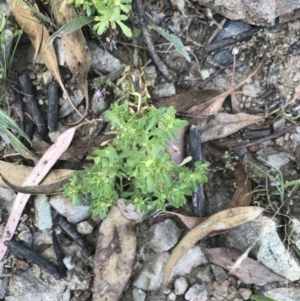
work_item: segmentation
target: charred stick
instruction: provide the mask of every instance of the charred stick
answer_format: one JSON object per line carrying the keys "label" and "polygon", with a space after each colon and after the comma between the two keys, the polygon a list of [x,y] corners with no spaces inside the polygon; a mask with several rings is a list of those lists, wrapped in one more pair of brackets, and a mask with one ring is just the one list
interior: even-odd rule
{"label": "charred stick", "polygon": [[58,221],[59,226],[78,244],[87,255],[88,256],[89,256],[94,252],[94,248],[91,246],[89,244],[78,232],[74,226],[68,222],[65,218],[61,217],[60,217]]}
{"label": "charred stick", "polygon": [[204,47],[203,46],[204,51],[208,54],[212,52],[223,48],[230,45],[235,44],[238,42],[246,41],[252,38],[252,37],[255,33],[261,29],[260,27],[256,27],[256,28],[250,30],[237,35],[233,37],[223,39],[219,41],[208,45]]}
{"label": "charred stick", "polygon": [[52,233],[52,235],[53,245],[57,261],[60,278],[66,278],[67,274],[67,270],[65,265],[63,261],[63,257],[64,255],[59,244],[57,236],[54,230]]}
{"label": "charred stick", "polygon": [[[193,171],[195,170],[195,163],[202,160],[201,141],[201,135],[199,130],[197,126],[192,124],[190,130],[189,135],[189,139],[190,153],[192,158],[190,166]],[[199,183],[197,183],[197,191],[192,194],[192,202],[193,212],[195,216],[200,217],[204,217],[205,215],[205,198],[203,189],[203,185]]]}
{"label": "charred stick", "polygon": [[14,91],[14,95],[17,102],[18,112],[20,126],[23,131],[25,131],[25,124],[24,107],[24,103],[20,94],[19,91],[15,90]]}
{"label": "charred stick", "polygon": [[137,11],[144,38],[151,56],[155,64],[158,69],[164,76],[169,82],[174,82],[174,79],[171,73],[166,65],[160,58],[157,53],[149,31],[145,20],[144,11],[142,0],[136,0]]}
{"label": "charred stick", "polygon": [[48,126],[49,131],[51,132],[55,131],[57,125],[58,115],[58,86],[57,82],[53,82],[49,85],[48,92],[48,114],[47,118]]}
{"label": "charred stick", "polygon": [[43,258],[38,254],[28,248],[17,242],[13,240],[9,241],[5,241],[4,244],[11,251],[17,256],[22,258],[33,264],[35,264],[45,271],[52,275],[57,279],[60,279],[60,276],[57,267],[53,264],[47,260]]}
{"label": "charred stick", "polygon": [[279,90],[277,88],[273,87],[270,88],[265,92],[257,97],[257,99],[263,100],[263,99],[267,98],[272,95],[279,92]]}
{"label": "charred stick", "polygon": [[48,131],[47,128],[46,123],[41,112],[37,101],[34,95],[33,90],[32,84],[28,74],[25,73],[20,76],[19,75],[19,80],[22,92],[24,95],[27,101],[32,118],[37,127],[39,133],[43,135],[46,135]]}

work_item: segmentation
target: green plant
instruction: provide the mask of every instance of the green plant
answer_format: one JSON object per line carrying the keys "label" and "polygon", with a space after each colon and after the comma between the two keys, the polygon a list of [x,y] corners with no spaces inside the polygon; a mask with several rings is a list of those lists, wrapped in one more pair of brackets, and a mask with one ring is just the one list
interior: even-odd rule
{"label": "green plant", "polygon": [[72,4],[76,7],[82,6],[86,12],[88,16],[95,16],[96,23],[93,27],[96,31],[98,35],[102,35],[106,29],[110,25],[114,30],[116,27],[118,24],[126,36],[131,37],[132,35],[131,29],[123,23],[128,19],[127,13],[128,15],[132,10],[131,4],[132,0],[72,0],[68,0],[68,3]]}
{"label": "green plant", "polygon": [[94,216],[98,214],[104,219],[110,206],[115,205],[119,197],[125,198],[128,204],[132,204],[144,214],[153,209],[165,210],[167,201],[173,206],[177,208],[186,203],[186,196],[192,194],[197,188],[197,182],[202,183],[206,181],[205,171],[209,164],[208,162],[203,163],[197,162],[194,173],[187,167],[180,167],[175,165],[166,151],[166,143],[174,136],[176,130],[186,125],[187,122],[175,118],[176,111],[173,107],[167,108],[157,108],[150,106],[145,107],[137,113],[127,101],[120,105],[115,103],[110,111],[105,111],[106,120],[111,121],[118,136],[111,145],[104,149],[94,149],[94,163],[92,167],[87,167],[84,172],[75,172],[71,181],[64,188],[64,194],[78,204],[81,193],[90,195],[93,200],[90,209]]}

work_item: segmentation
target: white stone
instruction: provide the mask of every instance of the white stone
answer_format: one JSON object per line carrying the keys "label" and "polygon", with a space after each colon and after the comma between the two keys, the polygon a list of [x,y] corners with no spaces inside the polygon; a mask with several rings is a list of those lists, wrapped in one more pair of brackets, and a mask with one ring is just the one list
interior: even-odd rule
{"label": "white stone", "polygon": [[48,70],[44,72],[42,76],[43,80],[43,82],[46,86],[47,85],[52,81],[53,77],[51,71]]}
{"label": "white stone", "polygon": [[173,301],[175,301],[177,296],[176,295],[174,292],[171,292],[168,296],[168,300]]}
{"label": "white stone", "polygon": [[89,221],[84,221],[77,224],[77,230],[80,234],[87,235],[92,233],[94,227],[93,226]]}
{"label": "white stone", "polygon": [[134,290],[133,288],[133,297],[134,301],[144,301],[146,298],[146,294],[143,290],[135,288]]}
{"label": "white stone", "polygon": [[200,73],[202,80],[204,80],[210,77],[210,73],[208,69],[203,69],[203,71],[202,69]]}
{"label": "white stone", "polygon": [[188,284],[185,278],[183,277],[179,277],[181,278],[177,278],[174,283],[175,294],[178,295],[183,295],[186,291],[188,287]]}

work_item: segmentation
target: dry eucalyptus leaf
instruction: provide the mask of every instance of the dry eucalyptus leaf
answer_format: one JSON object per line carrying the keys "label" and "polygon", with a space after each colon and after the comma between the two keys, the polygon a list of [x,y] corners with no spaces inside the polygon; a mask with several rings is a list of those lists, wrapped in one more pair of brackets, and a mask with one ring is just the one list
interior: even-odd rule
{"label": "dry eucalyptus leaf", "polygon": [[175,212],[163,212],[159,215],[173,215],[177,216],[188,229],[192,229],[194,228],[208,218],[205,218],[207,217],[202,218],[190,216],[186,216]]}
{"label": "dry eucalyptus leaf", "polygon": [[126,200],[124,199],[119,199],[117,203],[119,209],[125,218],[132,221],[138,221],[142,219],[143,214],[138,211],[137,212],[132,204],[130,204],[126,206],[125,204]]}
{"label": "dry eucalyptus leaf", "polygon": [[187,128],[188,127],[184,127],[176,131],[178,136],[178,138],[173,138],[169,141],[167,143],[167,152],[169,153],[170,157],[172,160],[176,165],[180,165],[184,160],[185,143],[184,139]]}
{"label": "dry eucalyptus leaf", "polygon": [[[0,161],[0,173],[11,183],[15,185],[20,186],[24,183],[25,180],[31,172],[33,168],[34,167],[29,167],[22,165],[15,165],[15,164],[2,161]],[[41,183],[44,185],[48,185],[51,184],[67,179],[72,175],[73,171],[74,170],[64,169],[58,169],[56,170],[51,170]],[[0,186],[8,187],[3,181],[0,177]]]}
{"label": "dry eucalyptus leaf", "polygon": [[125,287],[131,275],[136,252],[137,241],[134,228],[133,223],[125,218],[117,207],[112,207],[106,218],[103,221],[100,226],[98,240],[94,260],[94,272],[93,295],[93,301],[119,301]]}
{"label": "dry eucalyptus leaf", "polygon": [[[61,38],[64,50],[65,58],[67,65],[73,76],[72,80],[75,82],[84,95],[86,100],[86,109],[84,115],[85,116],[87,112],[89,105],[88,84],[87,79],[87,75],[90,69],[91,63],[91,55],[81,29],[79,29],[62,36]],[[52,3],[52,6],[58,26],[62,26],[68,23],[74,19],[78,17],[76,12],[74,6],[69,4],[64,0],[58,0]]]}
{"label": "dry eucalyptus leaf", "polygon": [[[231,94],[237,89],[244,84],[247,80],[255,75],[262,65],[264,61],[264,57],[261,62],[256,69],[237,85],[222,93],[221,94],[214,97],[208,101],[204,103],[199,105],[195,105],[195,106],[188,110],[188,114],[194,115],[195,117],[216,115],[219,111],[226,97]],[[204,129],[208,122],[207,118],[202,120],[199,120],[198,125],[200,130]],[[203,133],[202,134],[202,142],[208,141],[213,139],[205,138],[208,140],[204,140]]]}
{"label": "dry eucalyptus leaf", "polygon": [[205,221],[189,231],[177,245],[173,251],[166,265],[164,273],[162,286],[161,291],[163,291],[166,287],[172,271],[176,264],[182,256],[202,238],[214,231],[222,231],[233,228],[254,219],[262,213],[264,209],[257,207],[241,207],[239,208],[235,208],[224,210],[218,213],[213,215],[205,220]]}
{"label": "dry eucalyptus leaf", "polygon": [[61,189],[69,180],[69,178],[60,181],[52,184],[44,185],[28,186],[24,187],[15,185],[10,182],[0,173],[0,177],[7,186],[13,190],[17,192],[26,193],[24,194],[36,195],[43,194],[47,195],[62,194]]}
{"label": "dry eucalyptus leaf", "polygon": [[264,120],[266,116],[257,116],[244,113],[232,114],[222,113],[218,113],[214,119],[210,120],[206,127],[203,129],[201,139],[202,137],[202,142],[206,142],[212,140],[223,138],[234,133],[243,128],[251,124]]}
{"label": "dry eucalyptus leaf", "polygon": [[26,33],[35,49],[34,62],[39,51],[43,37],[43,28],[39,21],[33,16],[29,7],[25,2],[8,1],[7,3],[14,14],[15,19],[16,21],[25,33]]}
{"label": "dry eucalyptus leaf", "polygon": [[[259,286],[263,286],[271,282],[280,281],[285,281],[285,279],[274,273],[260,263],[248,257],[246,257],[239,267],[235,269],[232,273],[240,279],[243,283],[248,284],[255,284]],[[224,268],[230,270],[234,264],[243,254],[240,252],[233,249],[227,248],[215,248],[211,249],[205,248],[201,248],[207,256],[211,262]]]}
{"label": "dry eucalyptus leaf", "polygon": [[[72,140],[76,130],[78,126],[69,129],[62,133],[57,139],[53,145],[51,145],[47,151],[38,162],[36,166],[32,169],[30,173],[21,186],[34,186],[39,184],[43,180],[50,170],[60,157],[66,150],[69,146]],[[13,236],[18,224],[23,211],[30,196],[29,194],[18,193],[13,205],[9,218],[6,225],[4,229],[0,244],[0,260],[2,260],[5,255],[7,248],[4,244],[4,241],[11,240]]]}

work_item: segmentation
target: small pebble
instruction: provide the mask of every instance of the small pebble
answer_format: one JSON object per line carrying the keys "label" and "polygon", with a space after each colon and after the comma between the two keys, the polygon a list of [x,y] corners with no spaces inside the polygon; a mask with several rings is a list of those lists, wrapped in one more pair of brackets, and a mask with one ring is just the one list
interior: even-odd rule
{"label": "small pebble", "polygon": [[183,277],[179,277],[181,278],[177,278],[174,283],[175,293],[177,295],[183,295],[186,291],[188,287],[188,284],[185,278]]}
{"label": "small pebble", "polygon": [[240,288],[239,291],[239,292],[241,295],[244,301],[245,300],[249,300],[251,295],[252,295],[252,291],[249,289],[244,288]]}

